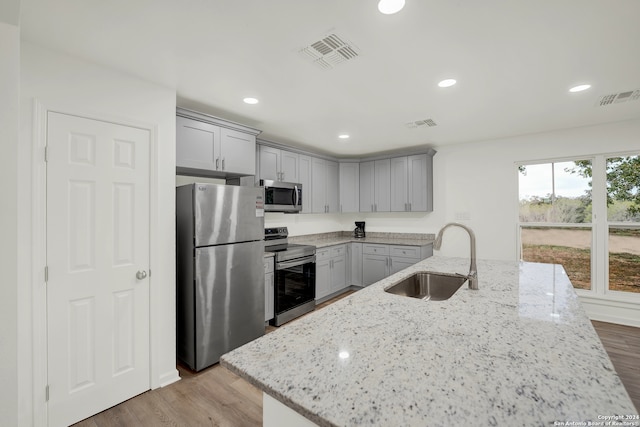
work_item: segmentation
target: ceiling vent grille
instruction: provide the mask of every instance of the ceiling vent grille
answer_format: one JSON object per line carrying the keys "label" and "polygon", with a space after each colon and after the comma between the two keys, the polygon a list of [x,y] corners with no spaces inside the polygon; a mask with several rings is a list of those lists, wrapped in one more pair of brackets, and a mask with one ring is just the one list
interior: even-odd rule
{"label": "ceiling vent grille", "polygon": [[637,90],[628,91],[601,96],[598,100],[596,104],[598,106],[604,106],[621,103],[629,101],[635,101],[640,99],[640,89],[635,89]]}
{"label": "ceiling vent grille", "polygon": [[343,62],[355,59],[359,56],[359,49],[353,44],[345,39],[345,38],[334,33],[330,33],[322,38],[299,50],[300,54],[309,59],[318,66],[323,69],[331,69]]}
{"label": "ceiling vent grille", "polygon": [[434,120],[430,119],[423,119],[425,120],[421,120],[409,122],[405,124],[406,127],[411,129],[425,126],[429,127],[433,127],[438,125],[437,124]]}

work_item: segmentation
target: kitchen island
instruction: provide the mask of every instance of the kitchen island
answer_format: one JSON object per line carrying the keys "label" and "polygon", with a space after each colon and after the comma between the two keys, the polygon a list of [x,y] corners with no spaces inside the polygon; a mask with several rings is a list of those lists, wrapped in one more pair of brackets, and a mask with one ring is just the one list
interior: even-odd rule
{"label": "kitchen island", "polygon": [[479,291],[469,290],[465,284],[450,299],[443,301],[425,301],[386,293],[384,289],[417,271],[430,271],[467,274],[468,259],[431,257],[223,356],[221,364],[263,390],[265,397],[265,426],[275,425],[273,417],[300,416],[320,426],[550,425],[556,422],[604,422],[606,416],[638,414],[581,305],[563,268],[558,265],[493,261],[478,261]]}

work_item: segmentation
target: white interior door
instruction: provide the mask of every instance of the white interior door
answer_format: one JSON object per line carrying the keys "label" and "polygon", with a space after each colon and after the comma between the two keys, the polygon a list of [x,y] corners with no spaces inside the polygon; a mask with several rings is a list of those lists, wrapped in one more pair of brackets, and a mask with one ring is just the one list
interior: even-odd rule
{"label": "white interior door", "polygon": [[65,426],[90,416],[145,391],[150,388],[149,356],[149,132],[142,129],[57,113],[49,112],[47,128],[47,264],[48,380],[49,390],[48,413],[50,426]]}

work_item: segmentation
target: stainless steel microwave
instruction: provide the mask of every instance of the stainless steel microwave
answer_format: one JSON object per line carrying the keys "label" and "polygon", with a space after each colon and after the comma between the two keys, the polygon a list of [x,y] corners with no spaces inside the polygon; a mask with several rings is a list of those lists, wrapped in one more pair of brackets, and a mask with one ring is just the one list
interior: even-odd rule
{"label": "stainless steel microwave", "polygon": [[265,195],[265,212],[272,212],[297,213],[302,212],[302,184],[297,183],[281,182],[269,180],[259,180],[260,186],[264,187]]}

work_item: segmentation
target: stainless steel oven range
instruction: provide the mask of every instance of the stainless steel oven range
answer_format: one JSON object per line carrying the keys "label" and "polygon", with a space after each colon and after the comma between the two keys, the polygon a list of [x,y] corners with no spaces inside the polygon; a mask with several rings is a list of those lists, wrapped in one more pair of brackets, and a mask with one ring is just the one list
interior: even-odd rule
{"label": "stainless steel oven range", "polygon": [[265,229],[265,251],[275,252],[275,291],[274,300],[275,316],[270,323],[275,326],[279,326],[293,319],[311,311],[315,308],[315,278],[316,268],[315,259],[316,246],[293,244],[288,243],[288,229],[283,227]]}

